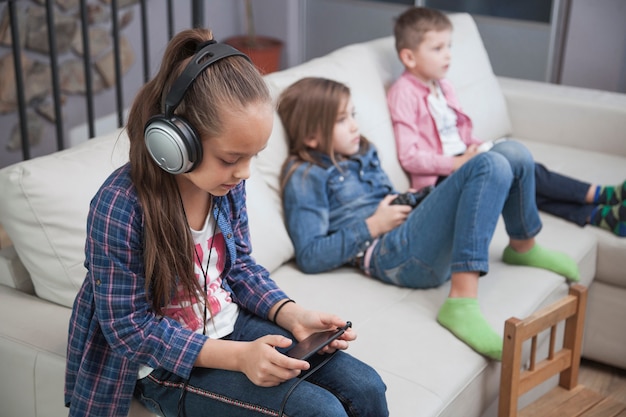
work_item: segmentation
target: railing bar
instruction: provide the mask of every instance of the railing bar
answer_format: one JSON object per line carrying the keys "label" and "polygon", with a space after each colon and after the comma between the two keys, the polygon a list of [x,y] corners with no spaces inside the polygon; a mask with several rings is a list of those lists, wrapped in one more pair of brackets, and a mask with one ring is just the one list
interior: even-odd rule
{"label": "railing bar", "polygon": [[149,53],[148,30],[147,5],[147,0],[141,0],[141,12],[142,34],[143,61],[144,79],[144,83],[148,82],[150,78],[150,60]]}
{"label": "railing bar", "polygon": [[86,0],[81,0],[80,3],[81,27],[82,32],[83,56],[86,98],[87,109],[88,129],[89,138],[95,137],[95,122],[93,96],[93,80],[91,70],[91,58],[90,54],[89,29],[87,10]]}
{"label": "railing bar", "polygon": [[20,124],[20,130],[23,159],[26,160],[30,159],[30,145],[29,140],[26,107],[26,102],[24,94],[24,88],[23,69],[21,64],[20,42],[18,26],[18,19],[16,10],[14,6],[15,1],[9,0],[8,5],[10,19],[12,46],[14,61],[15,78],[17,86],[16,91],[17,95]]}
{"label": "railing bar", "polygon": [[116,99],[118,122],[118,127],[122,127],[124,123],[123,116],[123,100],[122,96],[123,92],[122,84],[123,84],[120,61],[121,61],[119,39],[118,16],[118,5],[117,0],[111,0],[111,13],[114,53],[114,61],[116,86]]}
{"label": "railing bar", "polygon": [[167,0],[167,4],[168,14],[167,12],[168,20],[168,39],[172,39],[174,35],[174,15],[173,0]]}
{"label": "railing bar", "polygon": [[63,130],[63,118],[61,109],[60,90],[58,68],[58,55],[56,41],[56,36],[54,28],[54,15],[53,2],[50,1],[46,1],[46,14],[49,44],[50,58],[50,64],[52,81],[53,97],[55,117],[55,124],[57,140],[57,149],[60,150],[64,149]]}
{"label": "railing bar", "polygon": [[194,28],[200,28],[204,27],[204,0],[192,0],[192,24]]}

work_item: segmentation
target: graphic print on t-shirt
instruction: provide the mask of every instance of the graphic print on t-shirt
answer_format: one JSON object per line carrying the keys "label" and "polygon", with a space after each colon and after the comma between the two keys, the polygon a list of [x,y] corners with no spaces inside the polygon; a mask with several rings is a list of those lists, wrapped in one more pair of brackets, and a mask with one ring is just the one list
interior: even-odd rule
{"label": "graphic print on t-shirt", "polygon": [[[208,281],[206,286],[208,303],[207,314],[207,321],[211,320],[228,304],[233,303],[230,294],[221,287],[222,281],[221,275],[224,269],[226,258],[225,242],[222,233],[218,232],[214,237],[209,236],[202,244],[197,243],[195,247],[197,258],[194,253],[195,263],[194,267],[196,276],[201,288],[205,288],[205,279],[203,269],[207,272]],[[178,285],[177,291],[170,304],[163,309],[165,315],[174,319],[181,323],[183,327],[198,332],[202,332],[204,316],[204,303],[201,297],[195,296],[191,299],[187,298],[182,285]],[[211,250],[210,261],[207,271],[207,263]],[[202,263],[198,262],[198,257]]]}

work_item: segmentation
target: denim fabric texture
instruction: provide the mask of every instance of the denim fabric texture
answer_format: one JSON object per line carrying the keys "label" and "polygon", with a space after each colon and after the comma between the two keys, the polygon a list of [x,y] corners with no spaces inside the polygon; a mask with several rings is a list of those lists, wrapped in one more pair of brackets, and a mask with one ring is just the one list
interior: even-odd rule
{"label": "denim fabric texture", "polygon": [[580,181],[548,170],[545,166],[539,163],[535,163],[536,201],[539,210],[543,211],[570,221],[581,226],[585,226],[595,206],[585,202],[587,192],[591,184],[587,182]]}
{"label": "denim fabric texture", "polygon": [[[338,351],[328,362],[299,385],[287,399],[284,415],[310,417],[360,416],[383,417],[389,415],[385,396],[386,386],[374,369],[342,351]],[[243,373],[213,369],[194,368],[186,389],[183,415],[190,416],[210,415],[235,417],[275,415],[280,408],[286,393],[298,379],[294,379],[274,387],[259,387],[252,383]],[[135,396],[146,407],[159,415],[176,416],[182,387],[185,380],[163,369],[157,369],[136,383]],[[244,310],[239,316],[230,339],[250,341],[267,334],[282,334],[294,340],[293,336],[281,328]],[[313,367],[327,356],[317,354],[311,361]]]}
{"label": "denim fabric texture", "polygon": [[[488,249],[500,214],[502,214],[508,235],[516,240],[535,237],[542,228],[535,200],[534,162],[531,153],[521,144],[514,141],[505,141],[494,146],[491,151],[480,154],[470,160],[433,190],[428,196],[409,216],[403,224],[381,236],[374,247],[368,273],[382,281],[412,288],[427,288],[439,286],[449,279],[452,272],[479,271],[482,275],[488,272]],[[287,225],[296,250],[296,261],[304,272],[319,272],[347,264],[373,240],[365,224],[365,219],[373,214],[382,198],[393,190],[381,167],[375,149],[340,163],[340,169],[331,165],[326,168],[304,164],[293,173],[284,190],[284,206]]]}
{"label": "denim fabric texture", "polygon": [[[356,256],[366,250],[373,241],[364,220],[375,212],[379,203],[387,194],[396,193],[386,173],[382,170],[376,149],[371,145],[368,150],[343,161],[337,166],[333,165],[329,157],[320,153],[316,155],[323,166],[308,164],[301,164],[290,178],[284,189],[283,200],[287,227],[295,247],[297,264],[306,273],[317,273],[333,269],[348,263],[352,263]],[[289,170],[290,164],[284,169]]]}

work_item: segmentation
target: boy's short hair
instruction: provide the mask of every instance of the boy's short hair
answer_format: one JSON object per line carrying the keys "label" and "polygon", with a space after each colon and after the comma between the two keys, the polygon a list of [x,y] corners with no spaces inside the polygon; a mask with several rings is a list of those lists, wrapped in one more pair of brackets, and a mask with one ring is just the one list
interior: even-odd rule
{"label": "boy's short hair", "polygon": [[438,10],[424,7],[411,7],[397,17],[394,27],[395,44],[397,52],[405,48],[413,50],[419,46],[423,39],[425,33],[432,30],[439,31],[452,29],[452,24],[449,18],[442,12]]}

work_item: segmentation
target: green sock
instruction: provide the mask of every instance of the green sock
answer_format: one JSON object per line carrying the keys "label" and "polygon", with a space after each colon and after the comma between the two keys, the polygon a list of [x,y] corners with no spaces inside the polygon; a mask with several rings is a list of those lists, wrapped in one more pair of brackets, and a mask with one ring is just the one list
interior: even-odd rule
{"label": "green sock", "polygon": [[536,244],[533,248],[524,253],[517,252],[509,246],[506,247],[503,254],[503,261],[508,264],[517,265],[522,265],[536,267],[552,271],[564,276],[571,281],[577,282],[580,280],[578,268],[576,262],[570,257],[564,253],[548,249]]}
{"label": "green sock", "polygon": [[611,206],[609,205],[600,205],[595,208],[594,209],[591,214],[589,223],[595,226],[608,230],[621,237],[626,237],[626,200],[620,204]]}
{"label": "green sock", "polygon": [[624,201],[624,197],[626,197],[626,180],[621,185],[615,186],[600,186],[596,192],[596,196],[594,200],[594,204],[607,205],[615,205],[620,203]]}
{"label": "green sock", "polygon": [[449,330],[457,337],[479,353],[496,360],[501,360],[502,352],[503,340],[493,329],[486,320],[480,310],[477,299],[473,298],[447,298],[438,313],[437,320],[441,325]]}

